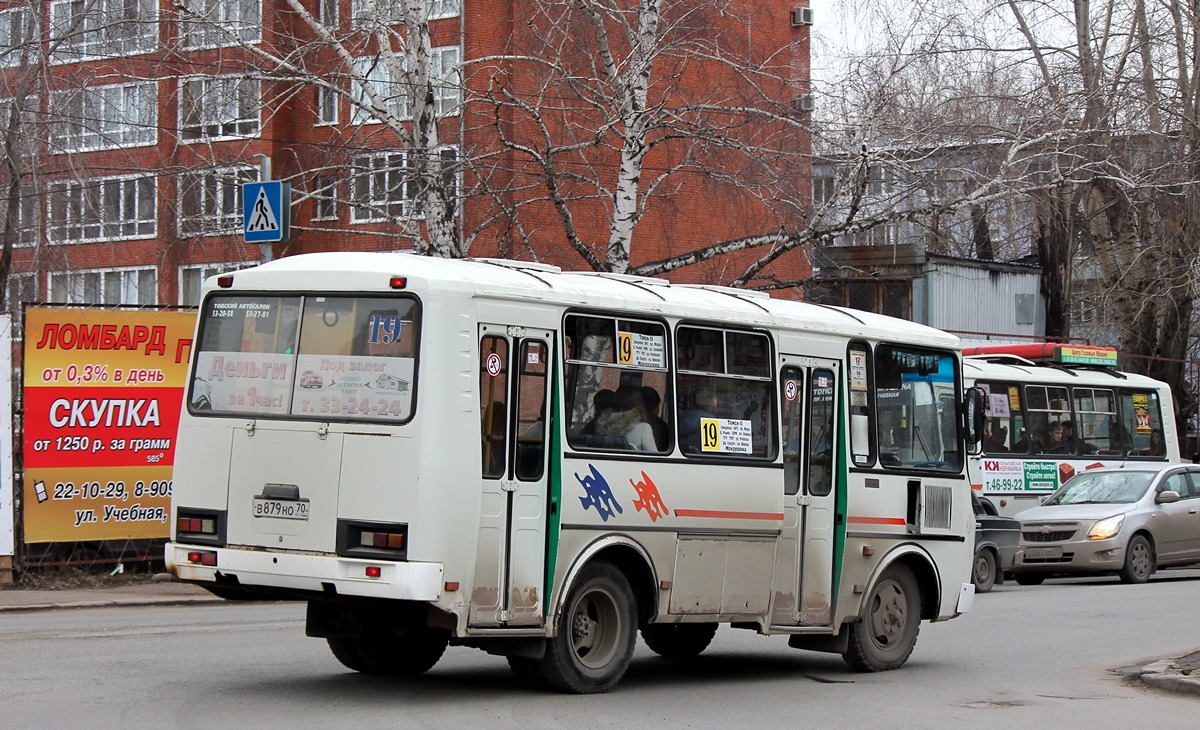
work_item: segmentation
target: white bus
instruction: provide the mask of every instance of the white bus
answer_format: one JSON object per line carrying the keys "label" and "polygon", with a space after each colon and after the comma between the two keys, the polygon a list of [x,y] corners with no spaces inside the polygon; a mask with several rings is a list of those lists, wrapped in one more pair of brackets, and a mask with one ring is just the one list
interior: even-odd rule
{"label": "white bus", "polygon": [[1010,516],[1036,505],[1073,475],[1087,469],[1129,461],[1181,461],[1171,391],[1163,381],[1117,370],[1118,353],[1114,348],[1041,343],[971,347],[964,349],[964,381],[984,392],[986,418],[981,453],[969,457],[972,484],[999,514]]}
{"label": "white bus", "polygon": [[[880,671],[902,666],[913,649],[921,620],[945,621],[970,608],[973,517],[965,464],[968,435],[982,428],[981,400],[963,394],[958,338],[923,326],[860,312],[777,300],[755,292],[618,275],[564,272],[552,266],[486,259],[449,261],[403,254],[297,255],[206,282],[176,456],[168,566],[175,575],[226,596],[307,600],[307,635],[326,639],[337,660],[359,672],[412,676],[432,668],[449,644],[506,656],[514,672],[532,684],[578,693],[604,692],[617,683],[630,661],[637,633],[659,655],[684,658],[703,652],[721,623],[789,638],[793,647],[838,652],[857,670]],[[896,419],[886,443],[880,437],[882,404]],[[980,410],[975,423],[966,421],[967,403]]]}

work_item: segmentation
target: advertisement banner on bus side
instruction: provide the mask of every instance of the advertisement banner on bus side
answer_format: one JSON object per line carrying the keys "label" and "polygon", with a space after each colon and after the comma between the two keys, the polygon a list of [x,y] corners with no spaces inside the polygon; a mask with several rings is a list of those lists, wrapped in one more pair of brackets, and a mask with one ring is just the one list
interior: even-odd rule
{"label": "advertisement banner on bus side", "polygon": [[1086,462],[1046,459],[1036,459],[1030,460],[986,458],[981,460],[982,466],[982,487],[985,492],[1052,492],[1072,477],[1078,472],[1115,464],[1120,462],[1090,461]]}
{"label": "advertisement banner on bus side", "polygon": [[168,537],[174,449],[196,316],[194,312],[57,307],[36,307],[26,310],[23,380],[24,424],[24,542],[31,543]]}

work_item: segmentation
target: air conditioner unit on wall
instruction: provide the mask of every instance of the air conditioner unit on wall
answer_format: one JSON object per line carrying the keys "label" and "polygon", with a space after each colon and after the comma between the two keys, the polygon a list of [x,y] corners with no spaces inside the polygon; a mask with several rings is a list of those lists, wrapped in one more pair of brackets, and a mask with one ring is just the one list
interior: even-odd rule
{"label": "air conditioner unit on wall", "polygon": [[813,23],[813,12],[811,8],[797,8],[792,11],[792,26],[796,27],[801,26],[811,26]]}
{"label": "air conditioner unit on wall", "polygon": [[812,112],[814,109],[814,98],[812,94],[803,94],[795,97],[794,101],[795,109],[801,112]]}

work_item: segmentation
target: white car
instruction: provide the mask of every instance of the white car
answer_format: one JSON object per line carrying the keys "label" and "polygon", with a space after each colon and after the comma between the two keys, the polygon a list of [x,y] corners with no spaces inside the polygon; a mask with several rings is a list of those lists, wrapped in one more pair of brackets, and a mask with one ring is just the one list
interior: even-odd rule
{"label": "white car", "polygon": [[1158,568],[1200,563],[1200,465],[1184,464],[1147,465],[1131,464],[1126,466],[1099,468],[1078,473],[1040,505],[1015,515],[1021,524],[1021,537],[1012,572],[1021,585],[1039,585],[1048,575],[1061,574],[1117,573],[1125,583],[1145,583]]}

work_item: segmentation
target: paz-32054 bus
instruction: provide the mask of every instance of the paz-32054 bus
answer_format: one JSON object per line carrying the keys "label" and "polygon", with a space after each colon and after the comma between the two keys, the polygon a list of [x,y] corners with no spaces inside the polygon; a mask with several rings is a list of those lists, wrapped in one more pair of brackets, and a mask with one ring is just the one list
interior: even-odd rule
{"label": "paz-32054 bus", "polygon": [[914,648],[920,620],[945,621],[970,608],[973,518],[965,460],[975,423],[964,414],[980,400],[963,391],[958,340],[933,329],[867,313],[782,301],[754,292],[617,275],[563,272],[552,266],[496,260],[441,260],[404,254],[299,255],[207,281],[177,448],[168,566],[175,575],[223,595],[306,600],[308,635],[326,639],[337,660],[359,672],[412,676],[430,670],[450,644],[506,656],[514,672],[532,683],[570,692],[605,692],[617,683],[630,661],[637,634],[659,655],[688,658],[704,650],[721,624],[789,637],[792,647],[840,652],[856,670],[877,671],[902,666]]}

